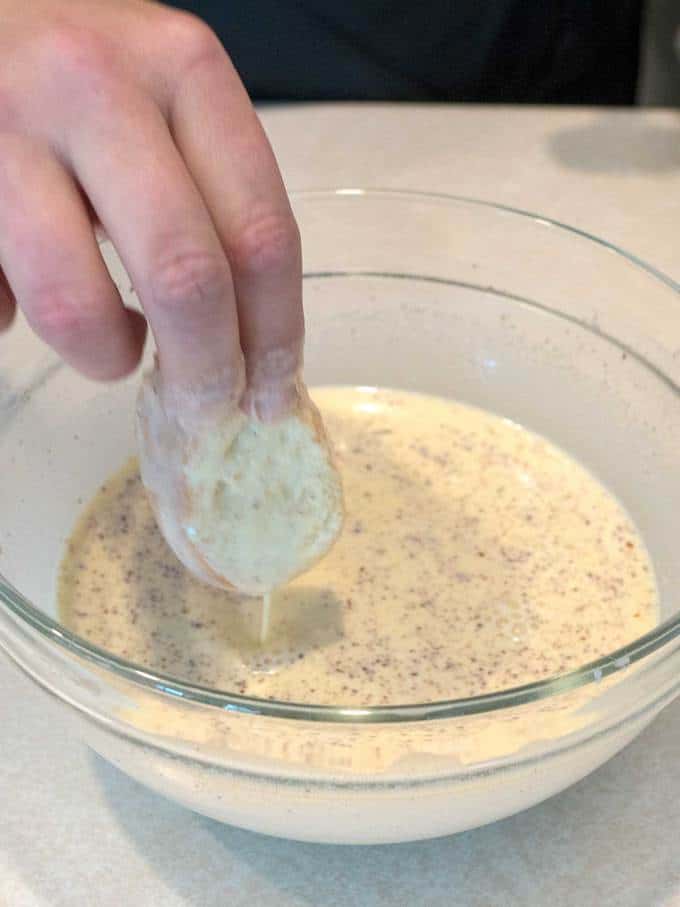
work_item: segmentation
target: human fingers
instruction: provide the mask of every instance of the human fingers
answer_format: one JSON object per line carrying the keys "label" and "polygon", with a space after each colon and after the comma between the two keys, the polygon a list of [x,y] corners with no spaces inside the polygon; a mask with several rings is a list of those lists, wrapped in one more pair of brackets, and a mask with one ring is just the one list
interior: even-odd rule
{"label": "human fingers", "polygon": [[184,76],[175,83],[169,105],[169,120],[174,138],[211,215],[231,267],[237,306],[241,346],[245,356],[248,380],[247,406],[265,418],[275,417],[290,408],[301,358],[304,327],[302,296],[300,237],[276,161],[250,100],[219,41],[198,21],[186,16],[176,38],[178,59],[190,60]]}
{"label": "human fingers", "polygon": [[[102,380],[120,377],[130,372],[139,361],[145,333],[144,319],[136,313],[126,310],[102,260],[89,218],[73,179],[47,148],[20,136],[0,134],[0,261],[7,282],[34,330],[67,361],[89,377]],[[0,309],[7,318],[7,292],[0,287],[3,298]]]}
{"label": "human fingers", "polygon": [[[73,88],[80,92],[79,114],[60,135],[62,151],[127,268],[155,336],[166,392],[188,404],[209,397],[241,392],[242,362],[235,298],[229,264],[205,204],[173,142],[165,120],[153,100],[107,62],[106,55],[96,54],[80,61],[80,76]],[[91,79],[82,78],[91,69]]]}

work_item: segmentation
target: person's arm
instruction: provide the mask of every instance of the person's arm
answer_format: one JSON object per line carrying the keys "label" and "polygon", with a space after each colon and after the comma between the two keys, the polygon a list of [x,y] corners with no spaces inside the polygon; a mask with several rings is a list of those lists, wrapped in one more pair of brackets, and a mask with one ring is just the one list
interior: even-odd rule
{"label": "person's arm", "polygon": [[[125,309],[104,265],[92,224],[99,219],[127,268],[155,337],[167,393],[179,397],[224,394],[242,385],[244,354],[250,381],[264,387],[286,385],[299,363],[303,333],[300,239],[274,156],[246,93],[218,38],[198,18],[143,0],[0,0],[0,327],[10,325],[16,301],[35,331],[68,362],[93,379],[112,379],[130,372],[139,360],[145,332],[142,316]],[[254,398],[285,408],[281,395],[258,395]]]}

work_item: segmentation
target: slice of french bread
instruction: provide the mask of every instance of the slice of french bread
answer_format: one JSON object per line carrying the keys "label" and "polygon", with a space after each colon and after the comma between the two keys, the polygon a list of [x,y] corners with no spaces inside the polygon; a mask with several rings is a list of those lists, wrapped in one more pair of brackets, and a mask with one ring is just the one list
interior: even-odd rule
{"label": "slice of french bread", "polygon": [[141,474],[160,528],[173,551],[191,572],[210,585],[236,589],[249,595],[263,595],[308,569],[330,549],[341,529],[343,517],[342,485],[321,418],[302,383],[298,385],[296,406],[288,416],[269,424],[244,414],[236,403],[230,404],[209,419],[188,429],[164,407],[158,367],[144,377],[137,401],[137,432]]}

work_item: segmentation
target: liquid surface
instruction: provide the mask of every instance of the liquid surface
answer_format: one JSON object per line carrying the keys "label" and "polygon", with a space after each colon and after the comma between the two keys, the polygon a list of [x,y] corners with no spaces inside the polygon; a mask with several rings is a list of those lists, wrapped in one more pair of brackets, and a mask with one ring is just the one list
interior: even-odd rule
{"label": "liquid surface", "polygon": [[209,588],[194,580],[172,555],[156,526],[133,460],[101,489],[75,527],[62,567],[59,592],[61,619],[72,630],[103,648],[151,669],[222,690],[291,701],[360,706],[430,701],[476,695],[526,683],[576,668],[633,640],[657,623],[656,594],[652,569],[642,541],[621,506],[588,472],[551,443],[501,418],[443,399],[387,390],[330,388],[313,392],[333,442],[344,485],[347,512],[343,534],[328,556],[309,572],[272,596],[268,639],[260,642],[262,601]]}

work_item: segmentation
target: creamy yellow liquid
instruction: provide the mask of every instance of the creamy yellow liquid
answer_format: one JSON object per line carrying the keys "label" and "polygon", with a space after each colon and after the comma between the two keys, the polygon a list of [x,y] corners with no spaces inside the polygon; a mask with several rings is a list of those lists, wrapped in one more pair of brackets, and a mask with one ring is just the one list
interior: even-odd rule
{"label": "creamy yellow liquid", "polygon": [[313,393],[334,444],[345,490],[347,514],[342,536],[323,562],[272,596],[268,635],[261,641],[262,602],[202,586],[177,562],[157,529],[133,460],[101,489],[76,525],[62,567],[59,591],[61,618],[72,630],[102,647],[150,669],[223,690],[292,701],[355,706],[417,702],[463,697],[523,684],[575,668],[621,646],[647,631],[657,621],[656,592],[652,569],[642,541],[622,507],[583,467],[545,440],[500,417],[442,399],[388,390],[328,388]]}

